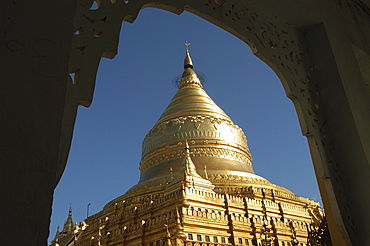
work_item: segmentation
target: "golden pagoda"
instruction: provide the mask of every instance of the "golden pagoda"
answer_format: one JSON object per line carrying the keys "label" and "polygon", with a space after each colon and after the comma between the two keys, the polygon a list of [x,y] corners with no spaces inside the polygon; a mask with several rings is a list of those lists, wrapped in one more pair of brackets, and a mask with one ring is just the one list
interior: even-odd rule
{"label": "golden pagoda", "polygon": [[193,68],[193,63],[187,47],[184,65],[184,70],[176,94],[143,141],[139,182],[123,195],[107,203],[100,212],[89,217],[78,226],[56,235],[51,245],[61,245],[89,246],[96,245],[159,246],[165,245],[180,246],[272,245],[280,246],[297,245],[331,245],[324,213],[317,202],[296,195],[287,189],[271,183],[264,178],[255,174],[253,170],[252,160],[245,134],[209,96],[203,89],[202,83]]}

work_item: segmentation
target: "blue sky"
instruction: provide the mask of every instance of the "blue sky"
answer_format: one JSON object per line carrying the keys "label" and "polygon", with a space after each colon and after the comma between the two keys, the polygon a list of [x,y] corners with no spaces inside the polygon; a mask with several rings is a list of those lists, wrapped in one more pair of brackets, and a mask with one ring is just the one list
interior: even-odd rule
{"label": "blue sky", "polygon": [[54,237],[57,225],[62,228],[67,216],[70,203],[73,209],[73,220],[79,222],[85,219],[87,214],[87,204],[91,202],[89,214],[91,215],[100,211],[107,202],[121,195],[132,186],[138,182],[142,140],[157,120],[170,101],[177,89],[172,83],[173,79],[182,73],[186,40],[191,43],[189,48],[194,64],[194,69],[206,75],[207,81],[204,88],[213,99],[246,134],[253,159],[253,164],[255,173],[266,178],[271,182],[289,189],[298,195],[320,201],[319,194],[306,139],[302,136],[293,104],[286,96],[281,83],[275,73],[265,64],[252,54],[250,48],[238,38],[192,14],[185,12],[179,16],[168,12],[156,9],[143,9],[133,24],[123,22],[118,55],[112,60],[103,58],[99,68],[93,102],[90,108],[79,107],[72,145],[66,169],[60,182],[55,191],[50,230],[50,240]]}

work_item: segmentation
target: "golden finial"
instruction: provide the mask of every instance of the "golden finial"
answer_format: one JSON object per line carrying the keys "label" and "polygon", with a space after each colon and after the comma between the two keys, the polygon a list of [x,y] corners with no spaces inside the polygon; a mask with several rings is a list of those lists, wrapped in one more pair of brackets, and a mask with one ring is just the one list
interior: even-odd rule
{"label": "golden finial", "polygon": [[172,246],[171,237],[171,235],[168,228],[168,224],[164,224],[166,228],[166,231],[165,244],[163,245],[168,246]]}
{"label": "golden finial", "polygon": [[189,153],[189,149],[190,149],[187,139],[185,141],[185,149],[186,153]]}
{"label": "golden finial", "polygon": [[208,179],[208,175],[206,165],[204,165],[204,178],[207,179]]}
{"label": "golden finial", "polygon": [[173,181],[173,170],[171,166],[170,169],[170,181]]}
{"label": "golden finial", "polygon": [[185,42],[186,48],[186,54],[184,62],[184,69],[189,68],[187,67],[193,68],[193,65],[192,60],[190,56],[188,46],[191,44],[187,41]]}
{"label": "golden finial", "polygon": [[186,47],[187,52],[188,51],[188,47],[191,43],[190,44],[187,40],[185,43]]}

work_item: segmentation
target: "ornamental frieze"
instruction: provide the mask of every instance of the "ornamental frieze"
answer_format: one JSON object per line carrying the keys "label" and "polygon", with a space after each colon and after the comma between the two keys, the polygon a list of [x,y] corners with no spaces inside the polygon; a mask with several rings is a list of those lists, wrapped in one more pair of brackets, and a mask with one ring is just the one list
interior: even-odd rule
{"label": "ornamental frieze", "polygon": [[[194,147],[196,148],[191,148],[191,152],[192,156],[208,156],[213,157],[224,158],[236,161],[241,162],[241,165],[245,164],[252,168],[251,158],[245,154],[241,152],[228,149],[217,148],[213,147],[198,147],[200,148]],[[143,160],[140,164],[140,168],[141,173],[147,169],[162,162],[167,161],[171,159],[183,158],[184,154],[184,150],[175,150],[170,152],[166,152],[154,157],[150,157],[146,160]]]}
{"label": "ornamental frieze", "polygon": [[201,144],[206,144],[210,142],[220,141],[224,144],[229,144],[249,152],[247,140],[243,130],[232,122],[224,119],[207,116],[189,116],[185,117],[180,117],[160,123],[152,129],[149,132],[143,142],[142,149],[143,157],[148,153],[152,153],[154,149],[158,148],[163,145],[176,141],[183,141],[186,139],[189,141],[200,139],[209,142],[204,142]]}
{"label": "ornamental frieze", "polygon": [[164,131],[166,128],[168,124],[172,123],[173,126],[179,126],[178,132],[181,128],[181,125],[183,125],[187,119],[190,119],[190,122],[194,124],[194,125],[204,123],[207,118],[211,124],[214,125],[215,129],[217,129],[217,125],[223,123],[233,127],[240,131],[244,134],[242,130],[239,126],[235,124],[231,121],[223,118],[218,118],[210,116],[188,116],[184,117],[180,117],[165,121],[161,123],[152,129],[148,134],[152,134],[151,132],[155,130],[160,131]]}
{"label": "ornamental frieze", "polygon": [[[210,138],[216,138],[215,135],[208,134],[204,132],[197,132],[193,131],[195,132],[178,133],[176,138],[169,136],[160,140],[166,144],[161,146],[159,142],[155,143],[146,144],[148,145],[143,144],[142,162],[146,162],[146,161],[159,153],[164,152],[168,152],[172,149],[176,149],[177,148],[185,145],[185,141],[181,141],[177,142],[177,139],[187,139],[191,145],[208,145],[217,147],[218,149],[222,148],[227,149],[234,148],[238,150],[243,153],[251,159],[251,156],[249,151],[248,146],[237,143],[219,139],[203,139],[203,137],[207,136]],[[192,151],[197,147],[191,147]],[[196,137],[202,138],[197,140]]]}
{"label": "ornamental frieze", "polygon": [[[250,183],[259,184],[272,184],[266,180],[258,178],[254,178],[236,175],[228,174],[214,174],[212,175],[208,175],[210,181],[213,182],[217,182],[230,181],[230,180],[234,181],[238,181]],[[249,187],[245,187],[242,189],[246,189]]]}

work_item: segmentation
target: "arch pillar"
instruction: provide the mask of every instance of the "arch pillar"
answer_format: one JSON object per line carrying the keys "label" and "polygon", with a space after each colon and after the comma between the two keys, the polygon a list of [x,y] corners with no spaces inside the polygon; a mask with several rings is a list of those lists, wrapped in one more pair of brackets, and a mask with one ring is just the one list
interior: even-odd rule
{"label": "arch pillar", "polygon": [[[59,1],[45,0],[43,1],[0,1],[0,8],[0,111],[0,161],[1,165],[0,178],[0,216],[2,221],[0,228],[2,237],[1,244],[6,245],[45,245],[48,235],[54,189],[64,168],[65,162],[58,161],[60,148],[69,149],[69,141],[62,146],[61,141],[63,137],[62,128],[62,120],[65,114],[64,108],[66,99],[67,71],[72,38],[73,20],[75,15],[76,1],[72,0]],[[73,127],[66,132],[72,132]]]}

